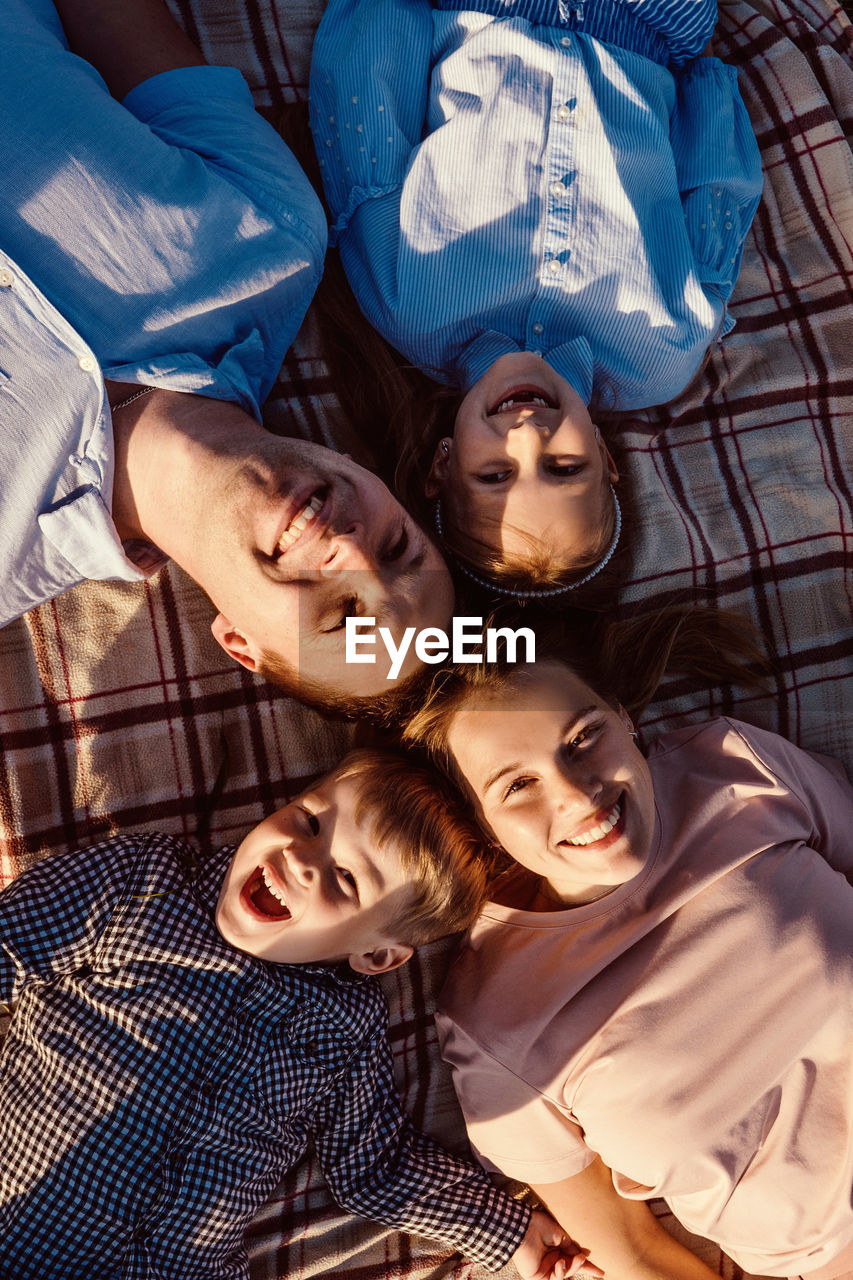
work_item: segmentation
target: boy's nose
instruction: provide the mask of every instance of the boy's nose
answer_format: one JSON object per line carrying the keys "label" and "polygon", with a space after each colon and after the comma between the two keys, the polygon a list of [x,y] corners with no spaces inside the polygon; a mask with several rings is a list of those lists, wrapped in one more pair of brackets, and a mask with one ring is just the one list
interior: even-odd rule
{"label": "boy's nose", "polygon": [[291,873],[300,884],[304,886],[309,885],[317,873],[318,867],[317,851],[298,840],[292,843],[285,851],[285,856]]}

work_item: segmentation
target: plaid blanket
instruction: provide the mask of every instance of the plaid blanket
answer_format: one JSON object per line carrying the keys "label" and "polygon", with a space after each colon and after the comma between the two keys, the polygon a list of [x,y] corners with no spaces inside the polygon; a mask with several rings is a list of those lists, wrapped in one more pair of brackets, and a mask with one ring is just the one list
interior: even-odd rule
{"label": "plaid blanket", "polygon": [[[730,712],[845,760],[853,771],[853,640],[851,583],[853,448],[853,178],[848,140],[853,119],[853,32],[842,10],[823,0],[723,0],[716,41],[719,55],[735,63],[762,153],[766,185],[732,305],[738,326],[677,402],[621,421],[617,428],[638,518],[632,570],[622,603],[708,600],[744,610],[756,620],[776,661],[774,687],[763,696],[735,689],[691,690],[685,680],[670,679],[643,720],[646,732],[673,727],[688,718]],[[228,661],[208,632],[214,610],[193,583],[172,565],[145,584],[85,584],[0,631],[0,876],[5,884],[33,860],[119,830],[166,830],[212,845],[232,841],[336,760],[348,744],[350,729],[306,710]],[[286,1178],[251,1228],[253,1280],[340,1275],[356,1280],[469,1278],[486,1274],[424,1240],[384,1230],[343,1213],[333,1204],[311,1159]],[[211,61],[240,66],[264,110],[306,97],[311,40],[323,5],[317,0],[169,0],[177,16]],[[435,943],[384,980],[392,1012],[392,1041],[401,1093],[416,1122],[463,1151],[464,1129],[436,1049],[432,1012],[451,944]],[[310,313],[267,407],[268,426],[330,443],[335,437],[335,401]],[[717,1249],[694,1244],[728,1278],[739,1273]]]}

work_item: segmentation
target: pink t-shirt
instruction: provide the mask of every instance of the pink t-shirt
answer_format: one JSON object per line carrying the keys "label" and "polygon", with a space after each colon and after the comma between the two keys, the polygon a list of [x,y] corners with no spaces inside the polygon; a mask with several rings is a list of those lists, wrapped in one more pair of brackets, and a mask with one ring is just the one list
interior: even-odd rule
{"label": "pink t-shirt", "polygon": [[853,1239],[853,886],[853,791],[840,771],[777,736],[731,720],[719,719],[662,737],[648,753],[656,796],[656,827],[648,863],[640,874],[595,903],[542,914],[489,903],[450,973],[436,1020],[474,1146],[486,1163],[528,1183],[546,1184],[577,1174],[598,1154],[612,1170],[617,1190],[628,1198],[663,1196],[686,1227],[717,1242],[753,1274],[788,1275],[823,1267]]}

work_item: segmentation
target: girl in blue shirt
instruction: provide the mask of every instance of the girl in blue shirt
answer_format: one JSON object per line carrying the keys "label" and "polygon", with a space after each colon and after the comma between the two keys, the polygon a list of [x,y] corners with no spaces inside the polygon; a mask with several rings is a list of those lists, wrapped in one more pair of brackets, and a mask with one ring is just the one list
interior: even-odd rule
{"label": "girl in blue shirt", "polygon": [[761,190],[760,158],[733,68],[702,54],[714,29],[717,6],[710,0],[437,0],[329,0],[315,45],[311,81],[311,125],[342,262],[360,307],[378,331],[415,366],[454,390],[452,430],[435,443],[427,484],[439,533],[475,582],[519,596],[571,591],[599,572],[617,547],[621,524],[616,467],[589,409],[637,409],[666,402],[682,391],[701,365],[708,345],[733,327],[726,307]]}

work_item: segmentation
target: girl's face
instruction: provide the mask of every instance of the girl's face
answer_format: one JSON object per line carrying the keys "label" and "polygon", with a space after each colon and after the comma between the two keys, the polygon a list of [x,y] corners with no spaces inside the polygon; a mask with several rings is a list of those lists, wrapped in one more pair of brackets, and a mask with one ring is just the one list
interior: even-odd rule
{"label": "girl's face", "polygon": [[453,718],[447,744],[478,803],[480,817],[513,859],[544,879],[549,896],[570,906],[593,901],[640,873],[651,849],[655,814],[652,781],[646,760],[633,742],[628,714],[605,703],[593,690],[558,661],[521,669],[518,678],[500,690],[474,695]]}
{"label": "girl's face", "polygon": [[595,562],[608,542],[612,527],[613,505],[609,485],[619,475],[578,393],[540,357],[519,351],[500,357],[465,396],[456,416],[453,438],[439,443],[430,475],[430,497],[441,493],[457,522],[503,560],[524,564],[531,558],[531,548],[544,551],[550,565],[561,570]]}

